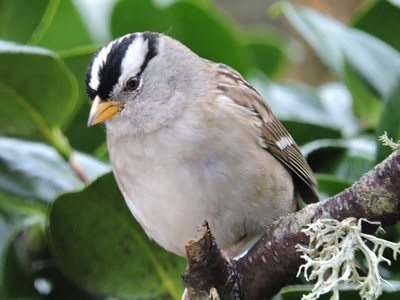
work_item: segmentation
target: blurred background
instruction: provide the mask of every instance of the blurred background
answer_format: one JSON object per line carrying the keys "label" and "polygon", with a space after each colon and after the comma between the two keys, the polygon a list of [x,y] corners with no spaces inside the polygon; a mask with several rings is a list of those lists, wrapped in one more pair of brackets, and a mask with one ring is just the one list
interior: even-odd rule
{"label": "blurred background", "polygon": [[[400,34],[400,4],[398,0],[295,0],[289,1],[167,0],[0,0],[0,299],[179,299],[182,291],[180,276],[187,264],[184,259],[168,253],[147,238],[128,210],[118,190],[109,165],[103,125],[86,128],[90,106],[85,90],[85,74],[88,63],[96,50],[105,43],[126,33],[145,30],[163,32],[179,40],[201,56],[236,68],[263,96],[300,146],[318,179],[322,199],[334,195],[349,186],[363,174],[388,156],[392,150],[382,144],[378,137],[385,133],[395,141],[400,139]],[[298,278],[283,289],[276,299],[299,299],[313,287],[302,278]],[[395,261],[391,266],[381,265],[381,274],[395,287],[400,288],[400,267]],[[398,242],[400,235],[400,226],[391,226],[382,237]],[[353,286],[342,285],[341,299],[359,297]],[[395,299],[400,293],[385,285],[382,299]]]}

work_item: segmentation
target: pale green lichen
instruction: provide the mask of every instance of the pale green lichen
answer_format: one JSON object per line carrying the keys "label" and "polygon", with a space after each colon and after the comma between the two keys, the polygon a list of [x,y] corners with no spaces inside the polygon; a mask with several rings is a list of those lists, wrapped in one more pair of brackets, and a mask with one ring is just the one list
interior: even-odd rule
{"label": "pale green lichen", "polygon": [[394,151],[400,149],[400,140],[396,142],[395,143],[391,137],[390,139],[387,135],[387,133],[386,130],[382,136],[379,136],[379,140],[381,141],[383,145],[388,146]]}
{"label": "pale green lichen", "polygon": [[[371,300],[376,299],[382,294],[382,283],[386,282],[379,273],[378,268],[380,262],[385,262],[390,265],[391,262],[383,256],[384,249],[392,249],[394,259],[398,258],[396,253],[400,253],[400,243],[395,243],[378,238],[372,235],[362,233],[361,224],[363,221],[380,226],[378,231],[383,231],[379,223],[374,222],[370,222],[365,219],[356,220],[355,218],[349,218],[340,222],[336,220],[330,219],[317,220],[316,222],[309,225],[303,231],[310,239],[308,247],[297,245],[298,251],[302,253],[302,258],[307,262],[299,268],[298,277],[302,272],[308,281],[316,279],[314,287],[310,293],[302,297],[303,300],[311,300],[318,299],[320,295],[332,292],[331,300],[339,299],[339,284],[346,283],[352,283],[359,292],[362,299]],[[365,258],[365,262],[368,274],[362,277],[356,269],[358,264],[355,257],[357,251],[362,253]],[[372,243],[373,247],[371,248],[367,246],[366,242]]]}
{"label": "pale green lichen", "polygon": [[211,288],[210,290],[210,294],[209,295],[208,300],[220,300],[219,294],[218,293],[216,289],[215,288]]}

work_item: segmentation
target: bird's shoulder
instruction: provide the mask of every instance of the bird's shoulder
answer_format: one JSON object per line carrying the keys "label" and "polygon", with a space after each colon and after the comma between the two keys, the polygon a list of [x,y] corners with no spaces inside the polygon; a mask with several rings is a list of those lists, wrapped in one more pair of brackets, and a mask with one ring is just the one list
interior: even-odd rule
{"label": "bird's shoulder", "polygon": [[214,76],[214,84],[213,89],[218,96],[227,99],[239,108],[247,110],[249,116],[256,119],[259,135],[260,144],[264,149],[268,151],[292,172],[295,184],[304,201],[309,202],[313,202],[318,201],[318,189],[316,180],[312,171],[296,143],[289,133],[272,111],[268,104],[249,82],[244,79],[238,71],[224,64],[211,62],[208,61],[213,72]]}

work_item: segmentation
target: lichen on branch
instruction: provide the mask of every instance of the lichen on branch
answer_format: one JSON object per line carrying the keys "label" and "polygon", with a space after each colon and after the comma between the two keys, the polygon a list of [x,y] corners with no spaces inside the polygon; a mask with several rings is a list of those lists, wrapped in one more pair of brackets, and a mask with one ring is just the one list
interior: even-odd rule
{"label": "lichen on branch", "polygon": [[395,143],[391,137],[390,139],[387,135],[387,132],[385,131],[383,135],[379,137],[379,139],[382,143],[385,147],[386,146],[390,147],[393,151],[398,150],[400,149],[400,140],[396,142]]}
{"label": "lichen on branch", "polygon": [[[299,268],[298,277],[302,272],[307,281],[317,279],[314,287],[310,293],[302,297],[303,300],[313,300],[318,299],[320,295],[333,291],[332,300],[339,300],[339,284],[346,283],[352,283],[359,292],[362,299],[369,300],[377,299],[382,293],[382,282],[390,284],[382,278],[379,272],[378,267],[381,262],[385,262],[389,265],[391,264],[390,260],[384,257],[383,253],[385,249],[391,249],[393,253],[393,258],[397,259],[397,253],[400,253],[400,243],[394,243],[362,232],[362,223],[366,222],[370,224],[379,226],[377,232],[383,231],[378,222],[370,222],[363,218],[358,220],[354,218],[348,218],[340,222],[333,219],[320,219],[313,223],[308,225],[303,231],[309,238],[309,242],[308,246],[297,245],[297,251],[302,254],[301,256],[306,262]],[[358,265],[356,258],[356,252],[361,253],[364,257],[367,270],[367,274],[362,276],[357,269]],[[368,243],[372,244],[372,248],[366,244]]]}

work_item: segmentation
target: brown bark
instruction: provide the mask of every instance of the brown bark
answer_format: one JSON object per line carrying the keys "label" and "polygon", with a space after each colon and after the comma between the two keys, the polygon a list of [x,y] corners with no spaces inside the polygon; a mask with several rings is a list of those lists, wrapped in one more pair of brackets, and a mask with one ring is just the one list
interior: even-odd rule
{"label": "brown bark", "polygon": [[222,299],[269,299],[294,278],[299,267],[303,262],[295,248],[297,244],[308,244],[308,239],[301,230],[308,224],[318,219],[331,219],[342,220],[349,217],[366,218],[371,221],[379,221],[384,226],[392,225],[400,219],[400,150],[394,153],[384,161],[363,176],[348,189],[322,202],[310,205],[297,212],[281,218],[271,226],[245,256],[238,261],[229,263],[224,260],[208,228],[201,230],[196,238],[187,245],[188,268],[183,276],[184,284],[188,289],[189,299],[207,299],[211,287],[215,287]]}

